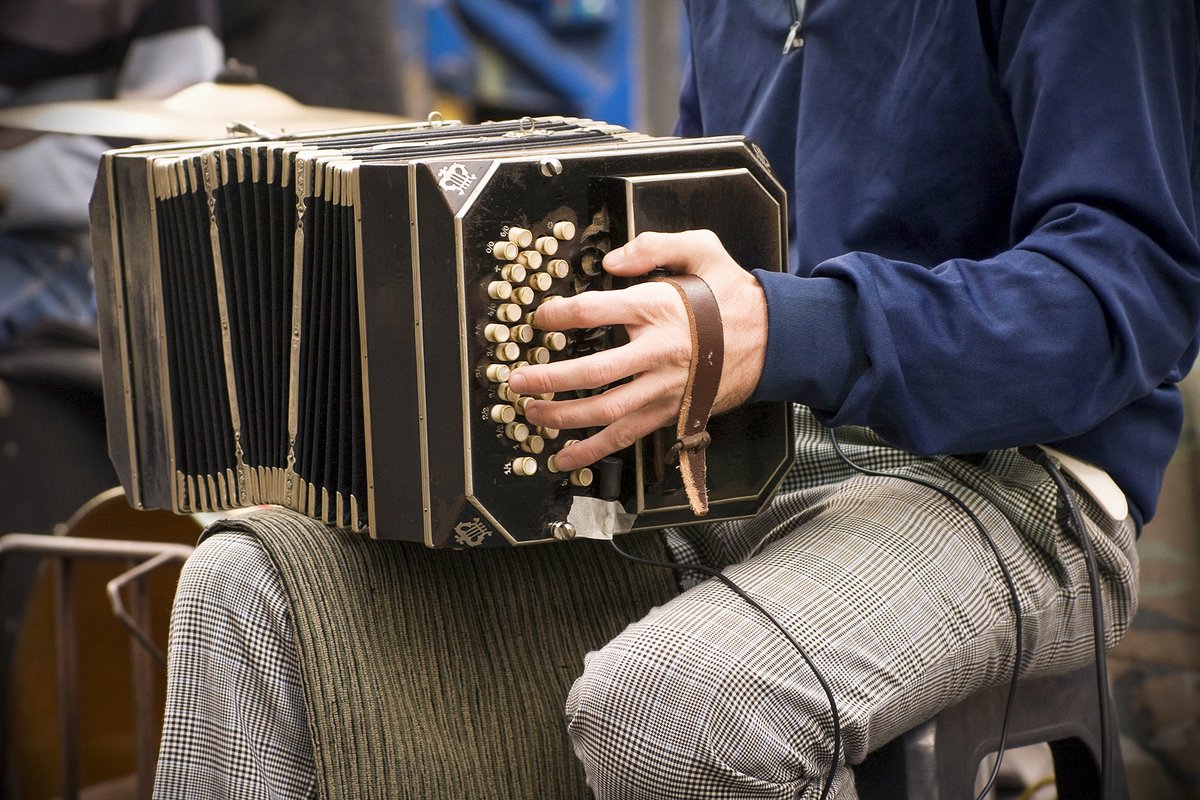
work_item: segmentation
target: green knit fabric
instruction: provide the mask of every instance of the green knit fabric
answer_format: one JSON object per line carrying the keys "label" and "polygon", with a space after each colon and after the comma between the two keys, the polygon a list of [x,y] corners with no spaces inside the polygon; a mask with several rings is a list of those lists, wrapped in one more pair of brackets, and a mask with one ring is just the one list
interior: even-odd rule
{"label": "green knit fabric", "polygon": [[[331,529],[288,510],[271,509],[220,522],[209,530],[247,532],[261,541],[281,577],[293,615],[320,793],[324,798],[588,798],[582,770],[571,751],[562,714],[566,696],[587,651],[600,647],[629,623],[675,594],[674,576],[667,570],[636,565],[617,557],[608,543],[588,541],[504,549],[436,551],[414,543],[379,541]],[[645,557],[664,558],[660,537],[650,534],[624,537],[623,547]]]}

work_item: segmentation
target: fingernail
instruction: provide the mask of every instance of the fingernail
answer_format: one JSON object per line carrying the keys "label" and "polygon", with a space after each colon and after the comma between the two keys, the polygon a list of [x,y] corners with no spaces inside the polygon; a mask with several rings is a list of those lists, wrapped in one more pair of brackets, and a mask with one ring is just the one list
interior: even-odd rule
{"label": "fingernail", "polygon": [[607,268],[618,267],[624,262],[625,258],[624,248],[619,248],[608,253],[603,260],[603,266]]}
{"label": "fingernail", "polygon": [[512,390],[521,393],[526,387],[526,380],[519,369],[509,374],[508,381],[509,385]]}

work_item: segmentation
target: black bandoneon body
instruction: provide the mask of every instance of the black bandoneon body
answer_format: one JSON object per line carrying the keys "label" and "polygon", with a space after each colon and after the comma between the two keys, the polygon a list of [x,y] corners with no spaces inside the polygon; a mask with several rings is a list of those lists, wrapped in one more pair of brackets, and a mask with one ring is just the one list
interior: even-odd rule
{"label": "black bandoneon body", "polygon": [[[786,238],[785,198],[756,147],[740,137],[698,139],[656,138],[585,120],[543,118],[469,126],[441,123],[311,134],[285,140],[249,139],[123,149],[105,155],[91,206],[111,457],[134,506],[193,512],[275,503],[342,527],[444,548],[564,539],[582,525],[623,530],[694,522],[677,470],[664,462],[660,437],[650,436],[624,452],[570,475],[553,471],[552,454],[587,431],[548,431],[523,422],[523,402],[503,380],[514,365],[579,356],[622,343],[623,331],[608,328],[552,334],[531,328],[528,315],[548,296],[613,288],[614,279],[599,267],[604,253],[644,230],[714,229],[740,265],[783,270]],[[787,404],[756,404],[712,419],[709,465],[710,520],[755,514],[774,491],[794,457]]]}

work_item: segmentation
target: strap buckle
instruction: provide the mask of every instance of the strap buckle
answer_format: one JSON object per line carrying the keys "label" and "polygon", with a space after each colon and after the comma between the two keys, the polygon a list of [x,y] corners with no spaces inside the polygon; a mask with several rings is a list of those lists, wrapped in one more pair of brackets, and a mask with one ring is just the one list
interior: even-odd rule
{"label": "strap buckle", "polygon": [[707,430],[703,430],[697,433],[690,434],[677,440],[664,456],[669,463],[674,464],[678,462],[681,452],[685,451],[691,454],[701,453],[711,444],[711,436]]}

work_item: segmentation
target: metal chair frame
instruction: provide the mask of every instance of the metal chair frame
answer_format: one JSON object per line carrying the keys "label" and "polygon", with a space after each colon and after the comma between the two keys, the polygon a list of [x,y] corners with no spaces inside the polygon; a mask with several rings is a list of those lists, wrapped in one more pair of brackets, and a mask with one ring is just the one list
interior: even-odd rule
{"label": "metal chair frame", "polygon": [[[109,581],[106,588],[113,613],[130,634],[135,730],[136,776],[139,797],[150,797],[158,749],[153,732],[156,721],[154,711],[154,671],[156,664],[165,669],[166,657],[147,631],[150,623],[146,576],[166,564],[185,561],[194,548],[183,544],[11,533],[0,537],[0,565],[6,556],[22,553],[50,558],[54,577],[54,593],[61,789],[63,800],[77,800],[80,790],[79,706],[76,616],[77,599],[73,581],[74,563],[80,560],[125,561],[131,568]],[[8,764],[10,743],[0,740],[0,754]],[[124,601],[122,591],[129,586],[129,604]],[[0,725],[0,734],[9,728]]]}

